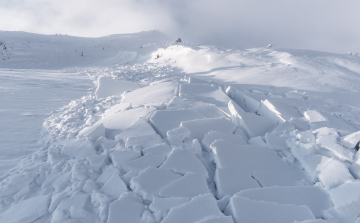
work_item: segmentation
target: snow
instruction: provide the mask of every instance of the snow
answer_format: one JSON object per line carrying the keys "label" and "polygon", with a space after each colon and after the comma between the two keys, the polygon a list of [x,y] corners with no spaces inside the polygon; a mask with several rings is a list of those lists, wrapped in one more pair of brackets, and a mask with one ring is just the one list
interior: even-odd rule
{"label": "snow", "polygon": [[116,150],[110,153],[110,158],[114,166],[118,167],[120,169],[122,168],[122,164],[135,159],[141,156],[141,152],[139,151],[132,150],[128,149],[124,149],[122,150]]}
{"label": "snow", "polygon": [[329,190],[338,186],[346,182],[347,181],[354,179],[352,175],[350,173],[347,166],[343,163],[335,159],[332,159],[323,166],[318,175],[318,177],[319,181],[323,184],[325,188]]}
{"label": "snow", "polygon": [[159,145],[152,146],[142,149],[142,152],[145,156],[148,153],[156,155],[163,155],[167,157],[171,152],[172,150],[170,146],[166,143],[160,143],[162,144],[157,144]]}
{"label": "snow", "polygon": [[181,147],[183,143],[185,138],[190,136],[191,132],[186,128],[184,127],[180,127],[175,129],[167,131],[167,137],[170,142],[171,146],[176,147]]}
{"label": "snow", "polygon": [[128,172],[132,171],[139,172],[144,169],[151,166],[154,167],[159,167],[165,160],[165,156],[160,155],[156,155],[149,153],[142,156],[140,157],[131,161],[126,162],[122,164],[122,170]]}
{"label": "snow", "polygon": [[90,127],[87,127],[82,130],[79,132],[79,136],[91,137],[95,139],[96,139],[102,136],[105,136],[105,128],[103,124],[101,123]]}
{"label": "snow", "polygon": [[154,214],[155,217],[158,222],[164,218],[167,214],[170,209],[177,206],[181,205],[188,202],[190,199],[191,198],[181,197],[174,197],[166,198],[154,197],[153,201],[149,206],[149,210],[151,210]]}
{"label": "snow", "polygon": [[107,223],[114,223],[118,222],[137,223],[141,222],[141,218],[143,213],[145,209],[144,205],[130,198],[126,197],[113,201],[109,206],[109,214],[108,218]]}
{"label": "snow", "polygon": [[335,207],[338,208],[345,206],[357,204],[358,206],[360,203],[360,190],[359,192],[360,181],[356,180],[358,181],[350,181],[343,184],[329,191],[329,193],[333,202]]}
{"label": "snow", "polygon": [[263,187],[282,186],[291,186],[306,185],[310,185],[309,181],[306,176],[305,172],[301,171],[303,170],[283,171],[279,172],[271,171],[263,170],[265,171],[253,171],[252,173],[252,177],[256,179],[259,184]]}
{"label": "snow", "polygon": [[66,141],[62,149],[62,154],[77,158],[79,159],[84,158],[88,156],[94,155],[96,154],[95,147],[92,141],[88,139],[84,138],[86,139],[70,139]]}
{"label": "snow", "polygon": [[139,86],[135,83],[127,81],[121,80],[115,80],[104,76],[98,78],[98,85],[96,90],[95,91],[96,98],[102,98],[114,95],[120,95],[127,91],[131,91],[137,89]]}
{"label": "snow", "polygon": [[154,133],[156,134],[149,134],[137,136],[132,136],[127,138],[125,142],[125,147],[129,148],[129,147],[134,149],[139,147],[144,148],[160,144],[164,141],[162,139],[158,134]]}
{"label": "snow", "polygon": [[209,217],[205,219],[195,222],[197,223],[233,223],[233,221],[232,217],[228,216],[212,216],[210,217]]}
{"label": "snow", "polygon": [[215,131],[211,131],[207,133],[202,140],[202,144],[205,150],[206,149],[209,153],[211,150],[210,145],[216,140],[220,139],[233,143],[241,145],[246,144],[246,142],[241,135],[237,135],[231,134],[224,132]]}
{"label": "snow", "polygon": [[286,145],[285,139],[282,138],[275,135],[271,133],[266,133],[265,135],[265,139],[267,144],[269,148],[276,150],[280,150],[288,148],[287,147],[287,143]]}
{"label": "snow", "polygon": [[355,147],[360,141],[360,131],[353,133],[346,136],[340,138],[340,143],[347,148],[349,148],[350,149]]}
{"label": "snow", "polygon": [[124,143],[130,137],[142,136],[143,135],[154,134],[156,133],[154,129],[152,127],[145,119],[141,118],[138,119],[138,120],[133,123],[130,127],[124,130],[124,131],[117,135],[115,137],[116,140],[122,140]]}
{"label": "snow", "polygon": [[103,193],[115,198],[117,198],[123,193],[128,192],[127,187],[123,181],[118,174],[114,173],[112,176],[101,188],[101,190]]}

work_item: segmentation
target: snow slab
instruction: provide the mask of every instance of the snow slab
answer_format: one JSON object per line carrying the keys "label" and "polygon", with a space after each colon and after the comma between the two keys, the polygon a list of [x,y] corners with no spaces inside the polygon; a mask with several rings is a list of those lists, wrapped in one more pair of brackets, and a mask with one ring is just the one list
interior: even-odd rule
{"label": "snow slab", "polygon": [[261,201],[273,202],[281,204],[290,204],[299,206],[304,205],[310,208],[310,209],[316,218],[323,218],[324,211],[334,206],[329,196],[326,191],[319,187],[315,186],[295,186],[279,187],[275,187],[268,187],[252,189],[241,191],[233,196],[238,196],[245,197],[252,200]]}
{"label": "snow slab", "polygon": [[101,191],[105,194],[106,194],[114,198],[119,198],[120,195],[128,191],[126,184],[124,182],[116,172],[115,174],[113,174],[111,178],[101,187]]}
{"label": "snow slab", "polygon": [[239,196],[233,196],[225,210],[225,215],[231,215],[233,218],[235,223],[257,223],[261,222],[272,223],[288,223],[296,221],[311,220],[316,220],[310,209],[306,206],[300,206],[289,204],[280,204],[272,202],[260,201],[251,200],[247,198]]}
{"label": "snow slab", "polygon": [[189,172],[179,179],[171,183],[164,187],[160,190],[159,195],[162,197],[181,197],[192,198],[202,194],[210,193],[207,183],[207,182],[203,174],[197,173],[193,173]]}
{"label": "snow slab", "polygon": [[201,119],[205,118],[205,117],[192,110],[181,110],[171,111],[165,110],[161,110],[155,112],[150,119],[150,123],[154,128],[159,135],[163,138],[167,138],[167,131],[180,127],[180,123],[183,121],[187,121],[197,119]]}
{"label": "snow slab", "polygon": [[249,145],[239,145],[235,144],[222,140],[217,140],[209,146],[212,148],[214,155],[214,162],[218,168],[222,168],[237,169],[250,172],[255,171],[288,171],[293,169],[285,162],[280,159],[275,151],[267,148],[260,147]]}
{"label": "snow slab", "polygon": [[216,106],[223,112],[229,116],[230,116],[230,113],[227,104],[231,99],[222,91],[221,87],[212,85],[192,84],[181,84],[179,89],[179,97],[184,97],[212,104]]}
{"label": "snow slab", "polygon": [[313,182],[317,182],[318,178],[317,176],[319,172],[323,169],[326,164],[331,161],[331,158],[319,155],[305,155],[300,161],[302,165],[305,170],[309,175],[313,181]]}
{"label": "snow slab", "polygon": [[127,197],[126,197],[121,198],[121,199],[113,201],[109,206],[109,211],[107,223],[116,223],[120,222],[133,223],[137,223],[141,222],[142,215],[145,210],[145,208],[143,204],[138,202],[131,198]]}
{"label": "snow slab", "polygon": [[217,188],[216,195],[219,200],[225,196],[229,195],[231,196],[240,191],[252,188],[256,188],[260,187],[256,180],[253,179],[251,175],[248,171],[244,171],[240,169],[232,169],[220,168],[216,168],[214,179]]}
{"label": "snow slab", "polygon": [[154,197],[153,201],[149,206],[149,210],[153,212],[157,222],[159,222],[167,215],[168,211],[172,208],[183,204],[189,201],[190,199],[191,198],[180,197],[162,198],[158,197]]}
{"label": "snow slab", "polygon": [[329,193],[336,209],[350,205],[360,205],[360,181],[358,180],[353,180],[355,181],[350,181],[343,184],[329,191]]}
{"label": "snow slab", "polygon": [[98,123],[98,124],[88,127],[85,128],[79,132],[79,134],[80,136],[91,137],[95,139],[97,139],[102,136],[105,136],[105,128],[103,124],[102,123]]}
{"label": "snow slab", "polygon": [[78,139],[67,139],[62,149],[62,154],[67,155],[71,157],[74,157],[78,159],[82,159],[88,156],[94,155],[96,154],[95,147],[93,143],[90,139],[85,138],[82,138]]}
{"label": "snow slab", "polygon": [[48,195],[43,195],[24,200],[23,200],[16,204],[12,206],[0,216],[0,222],[3,223],[29,223],[33,222],[44,215],[48,212],[48,208],[50,204],[50,196]]}
{"label": "snow slab", "polygon": [[278,171],[270,171],[264,170],[266,171],[254,171],[253,170],[252,175],[258,182],[262,187],[283,186],[297,186],[305,184],[312,184],[306,179],[308,178],[302,170],[286,171],[276,172]]}
{"label": "snow slab", "polygon": [[110,154],[110,158],[113,164],[120,169],[122,168],[122,164],[129,161],[133,160],[141,156],[141,152],[139,151],[127,149],[123,149],[125,150],[116,150],[111,152]]}
{"label": "snow slab", "polygon": [[96,181],[96,182],[100,184],[104,184],[115,174],[119,174],[120,172],[118,168],[112,165],[107,166],[106,168],[98,178]]}
{"label": "snow slab", "polygon": [[206,218],[202,220],[195,222],[196,223],[234,223],[234,222],[231,216],[213,216]]}
{"label": "snow slab", "polygon": [[353,178],[360,179],[360,159],[359,159],[355,162],[353,162],[353,163],[349,168],[350,173],[355,177]]}
{"label": "snow slab", "polygon": [[323,184],[326,189],[329,190],[338,186],[346,182],[347,181],[352,180],[354,179],[352,175],[350,173],[347,166],[343,163],[342,162],[335,159],[331,160],[325,164],[318,175],[318,177],[319,181]]}
{"label": "snow slab", "polygon": [[287,132],[294,131],[295,130],[295,126],[289,121],[285,121],[285,122],[280,124],[273,130],[272,134],[279,135],[285,133],[283,132]]}
{"label": "snow slab", "polygon": [[355,154],[351,151],[345,148],[341,145],[337,144],[337,137],[333,135],[318,135],[316,141],[317,144],[322,148],[331,152],[340,159],[346,161],[352,162],[354,155]]}
{"label": "snow slab", "polygon": [[90,198],[89,195],[82,193],[76,193],[70,197],[63,200],[60,203],[56,208],[52,216],[52,218],[51,223],[59,223],[65,221],[63,220],[69,216],[66,214],[70,213],[70,210],[72,206],[78,207],[80,208],[84,208],[87,203],[88,203]]}
{"label": "snow slab", "polygon": [[211,131],[216,131],[228,133],[232,134],[236,130],[236,126],[229,120],[225,118],[209,118],[205,119],[200,119],[196,120],[182,121],[180,126],[186,128],[191,132],[189,137],[193,139],[197,139],[200,143],[204,137],[205,134]]}
{"label": "snow slab", "polygon": [[163,141],[161,137],[157,134],[156,133],[152,133],[150,134],[135,136],[128,137],[125,142],[125,147],[129,148],[129,147],[134,149],[139,147],[144,148],[151,146],[157,145],[163,143]]}
{"label": "snow slab", "polygon": [[89,165],[94,171],[98,172],[100,168],[101,168],[105,161],[108,156],[104,154],[105,155],[94,155],[88,156],[85,158],[89,161]]}
{"label": "snow slab", "polygon": [[142,156],[140,157],[131,161],[126,162],[122,164],[122,169],[126,172],[132,171],[139,172],[151,166],[154,167],[159,167],[165,161],[166,157],[162,155],[156,155],[149,153]]}
{"label": "snow slab", "polygon": [[179,206],[171,208],[167,216],[163,219],[162,223],[193,223],[211,216],[223,216],[219,209],[217,205],[216,200],[211,194],[198,195],[200,196],[195,197],[188,202]]}
{"label": "snow slab", "polygon": [[265,139],[267,144],[269,148],[276,150],[280,150],[287,149],[288,147],[286,143],[285,139],[275,135],[275,134],[270,133],[266,133],[265,135]]}
{"label": "snow slab", "polygon": [[242,92],[238,90],[231,87],[230,86],[227,90],[227,95],[237,103],[241,108],[247,112],[253,112],[253,113],[257,112],[260,107],[260,101],[262,100],[266,100],[264,99],[268,98],[263,95],[258,95],[252,94],[248,92]]}
{"label": "snow slab", "polygon": [[181,178],[181,175],[177,174],[174,173],[164,169],[161,169],[153,167],[148,167],[148,168],[140,172],[140,173],[137,177],[133,178],[130,182],[130,188],[143,198],[145,200],[152,201],[154,196],[155,197],[159,196],[159,193],[162,188],[176,180]]}
{"label": "snow slab", "polygon": [[121,80],[117,80],[103,76],[98,78],[98,85],[96,90],[95,93],[97,99],[102,98],[108,97],[109,96],[116,95],[120,96],[125,91],[130,91],[139,88],[139,86],[135,83],[127,81]]}
{"label": "snow slab", "polygon": [[105,134],[107,138],[113,138],[120,133],[128,128],[136,121],[141,117],[144,117],[155,111],[155,109],[153,108],[149,108],[146,107],[142,108],[137,108],[119,112],[105,118],[98,121],[95,125],[102,123],[104,123],[103,124],[105,128]]}
{"label": "snow slab", "polygon": [[275,125],[272,121],[264,117],[259,116],[251,113],[247,113],[240,107],[236,104],[234,102],[230,101],[228,104],[229,109],[231,113],[232,120],[236,126],[242,129],[245,133],[248,138],[251,138],[257,136],[262,136],[266,133],[273,129]]}
{"label": "snow slab", "polygon": [[158,107],[168,103],[175,94],[175,91],[178,87],[178,83],[174,82],[163,82],[165,83],[160,83],[137,89],[131,92],[125,94],[121,102],[121,104],[128,103],[132,103],[130,104],[134,107],[141,105]]}
{"label": "snow slab", "polygon": [[190,132],[191,133],[187,128],[183,127],[180,127],[175,129],[167,131],[167,138],[170,142],[170,145],[173,147],[181,147],[183,143],[185,138],[190,136]]}
{"label": "snow slab", "polygon": [[355,148],[358,144],[360,141],[360,131],[357,131],[357,132],[350,134],[346,136],[340,138],[340,143],[347,148],[352,149],[350,148]]}
{"label": "snow slab", "polygon": [[167,157],[170,153],[171,153],[172,149],[167,143],[162,143],[154,146],[152,146],[142,149],[142,152],[144,155],[148,153],[156,155],[162,155]]}
{"label": "snow slab", "polygon": [[248,144],[261,147],[268,147],[268,146],[264,141],[261,136],[257,136],[257,137],[250,138],[248,141]]}
{"label": "snow slab", "polygon": [[133,123],[130,127],[124,130],[124,131],[117,135],[115,137],[116,140],[122,140],[124,143],[128,137],[133,137],[150,134],[154,134],[156,133],[155,131],[149,123],[143,118],[139,118],[138,120]]}
{"label": "snow slab", "polygon": [[202,140],[202,142],[203,148],[210,152],[211,150],[210,146],[215,140],[220,139],[233,143],[237,144],[242,145],[246,144],[246,142],[241,135],[236,135],[224,132],[215,131],[211,131],[207,133]]}
{"label": "snow slab", "polygon": [[179,174],[184,175],[189,172],[195,172],[203,174],[207,179],[209,177],[208,172],[205,167],[201,162],[189,149],[177,148],[173,148],[172,152],[169,155],[165,161],[160,167],[160,169],[165,169]]}
{"label": "snow slab", "polygon": [[119,103],[121,104],[116,104],[111,107],[105,111],[103,115],[102,114],[102,118],[104,118],[112,115],[116,113],[130,109],[132,109],[132,107],[130,103]]}

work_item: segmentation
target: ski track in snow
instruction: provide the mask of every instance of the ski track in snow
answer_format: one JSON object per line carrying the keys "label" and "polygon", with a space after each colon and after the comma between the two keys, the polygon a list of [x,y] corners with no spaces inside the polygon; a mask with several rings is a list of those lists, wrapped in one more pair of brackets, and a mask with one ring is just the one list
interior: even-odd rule
{"label": "ski track in snow", "polygon": [[[12,128],[10,119],[19,119],[19,134],[24,134],[46,116],[37,149],[26,150],[18,148],[33,143],[36,131],[14,144],[3,141],[1,160],[12,160],[2,164],[3,172],[0,176],[0,223],[17,222],[28,223],[87,222],[181,223],[298,222],[308,223],[323,222],[360,222],[360,156],[358,150],[360,138],[360,105],[358,90],[360,86],[360,61],[359,57],[303,50],[274,50],[270,49],[228,50],[190,44],[175,44],[159,32],[150,31],[141,33],[95,38],[83,38],[67,36],[47,36],[17,32],[0,32],[2,59],[0,65],[2,102],[6,107],[0,110],[2,117],[1,135],[8,137],[19,137],[6,133]],[[35,122],[19,117],[38,116]],[[61,104],[74,99],[67,105],[61,108]],[[42,89],[36,93],[34,86]]]}

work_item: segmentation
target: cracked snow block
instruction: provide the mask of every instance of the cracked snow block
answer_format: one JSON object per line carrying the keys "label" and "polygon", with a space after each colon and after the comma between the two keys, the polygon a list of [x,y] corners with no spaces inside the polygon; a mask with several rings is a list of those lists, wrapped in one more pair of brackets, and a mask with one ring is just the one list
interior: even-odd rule
{"label": "cracked snow block", "polygon": [[360,181],[358,180],[353,180],[355,181],[350,181],[343,184],[329,191],[329,194],[333,202],[336,209],[342,208],[343,207],[350,206],[350,205],[355,207],[359,205],[360,205],[360,189],[359,191],[360,185]]}
{"label": "cracked snow block", "polygon": [[13,205],[0,216],[0,222],[7,223],[30,223],[43,216],[47,213],[48,213],[48,208],[50,204],[50,196],[48,195],[43,195],[24,200],[23,200],[18,203]]}
{"label": "cracked snow block", "polygon": [[293,170],[295,171],[284,171],[280,172],[270,171],[254,171],[253,170],[252,175],[258,182],[262,187],[283,186],[296,186],[305,184],[309,185],[313,182],[309,182],[308,178],[305,174],[305,172],[298,170],[299,171]]}
{"label": "cracked snow block", "polygon": [[341,160],[346,161],[352,162],[354,155],[355,154],[351,151],[345,148],[341,145],[337,144],[337,142],[338,134],[328,135],[320,135],[318,134],[316,141],[317,145],[321,148],[325,150],[329,151]]}
{"label": "cracked snow block", "polygon": [[236,126],[229,120],[225,118],[208,118],[206,119],[202,119],[186,121],[181,122],[181,127],[185,127],[186,128],[191,132],[189,137],[193,139],[197,139],[200,143],[204,137],[205,134],[211,131],[216,131],[228,133],[232,134],[236,130]]}
{"label": "cracked snow block", "polygon": [[167,138],[167,131],[180,127],[180,123],[183,121],[186,121],[205,118],[205,117],[192,110],[178,110],[174,111],[164,110],[159,110],[161,111],[156,111],[150,119],[151,124],[159,135],[163,138]]}
{"label": "cracked snow block", "polygon": [[[5,197],[14,195],[30,184],[31,184],[39,174],[37,173],[29,173],[27,174],[17,174],[9,177],[4,180],[2,180],[0,190],[0,197]],[[51,185],[56,178],[53,178],[49,180]],[[47,182],[45,180],[43,184]]]}
{"label": "cracked snow block", "polygon": [[255,179],[253,179],[251,175],[248,171],[244,171],[240,169],[217,168],[215,172],[214,180],[216,185],[217,190],[216,193],[217,198],[220,199],[228,195],[230,195],[231,196],[240,191],[252,188],[259,188],[260,186]]}
{"label": "cracked snow block", "polygon": [[219,86],[210,85],[188,84],[181,84],[180,87],[179,93],[179,97],[184,97],[189,98],[207,103],[212,104],[218,107],[221,111],[229,116],[230,116],[230,113],[227,104],[231,99],[227,96]]}
{"label": "cracked snow block", "polygon": [[244,197],[238,196],[233,196],[225,210],[225,215],[231,215],[233,218],[235,223],[257,223],[261,222],[278,223],[286,223],[298,221],[311,220],[316,220],[310,209],[306,206],[300,206],[289,204],[282,204],[271,202],[261,201],[257,201],[249,199]]}
{"label": "cracked snow block", "polygon": [[349,149],[355,148],[355,147],[359,148],[360,136],[360,131],[357,131],[357,132],[350,134],[346,136],[340,138],[340,143],[344,146]]}
{"label": "cracked snow block", "polygon": [[101,187],[101,191],[105,194],[114,198],[119,198],[121,194],[127,192],[128,190],[126,185],[124,182],[116,172],[115,174],[113,174],[111,178]]}
{"label": "cracked snow block", "polygon": [[189,172],[179,179],[171,183],[164,187],[160,190],[159,195],[162,197],[181,197],[192,198],[202,194],[210,193],[207,183],[207,182],[203,174],[197,173],[191,173]]}
{"label": "cracked snow block", "polygon": [[62,149],[61,153],[68,156],[77,158],[78,159],[82,159],[88,156],[94,155],[96,154],[95,147],[92,141],[86,138],[83,138],[79,139],[67,139]]}
{"label": "cracked snow block", "polygon": [[107,157],[107,155],[94,155],[90,156],[88,156],[85,158],[89,161],[89,165],[94,171],[98,172],[103,165]]}
{"label": "cracked snow block", "polygon": [[217,205],[216,200],[211,194],[204,194],[193,198],[188,202],[179,206],[171,208],[167,216],[163,219],[162,223],[193,223],[207,218],[213,216],[224,216],[222,212],[219,209]]}
{"label": "cracked snow block", "polygon": [[106,168],[98,178],[96,181],[96,182],[100,184],[104,184],[115,174],[119,174],[120,172],[118,168],[112,165],[107,166]]}
{"label": "cracked snow block", "polygon": [[245,92],[242,92],[238,90],[229,87],[226,92],[229,97],[234,100],[236,104],[237,104],[245,111],[254,113],[258,111],[260,107],[260,102],[261,100],[265,100],[267,97],[263,95],[257,95]]}
{"label": "cracked snow block", "polygon": [[105,128],[103,124],[101,123],[99,123],[92,126],[84,128],[84,129],[79,132],[79,136],[90,137],[97,139],[102,136],[105,136]]}
{"label": "cracked snow block", "polygon": [[234,223],[234,222],[231,216],[210,216],[212,217],[208,217],[202,220],[195,222],[196,223]]}
{"label": "cracked snow block", "polygon": [[289,121],[285,121],[285,122],[278,125],[272,132],[272,134],[278,135],[282,134],[286,132],[295,131],[295,126]]}
{"label": "cracked snow block", "polygon": [[142,108],[136,108],[119,112],[116,113],[98,121],[94,124],[97,125],[103,122],[103,124],[105,128],[105,136],[110,139],[113,139],[114,137],[130,127],[133,123],[139,119],[139,118],[148,116],[150,114],[155,111],[155,108],[152,108],[144,107]]}
{"label": "cracked snow block", "polygon": [[122,168],[122,164],[129,161],[133,160],[141,156],[141,152],[139,151],[127,149],[123,149],[125,150],[116,150],[110,153],[110,158],[113,164],[120,169]]}
{"label": "cracked snow block", "polygon": [[97,99],[115,95],[119,96],[125,92],[123,91],[129,91],[137,89],[139,87],[136,83],[122,80],[117,80],[107,77],[103,76],[98,78],[98,85],[96,90],[95,93]]}
{"label": "cracked snow block", "polygon": [[63,200],[60,203],[56,208],[52,216],[52,223],[55,222],[63,222],[66,217],[67,219],[68,215],[66,214],[70,213],[70,210],[72,206],[78,207],[80,208],[84,208],[86,204],[87,204],[91,201],[88,200],[90,199],[89,195],[82,193],[76,193],[70,197]]}
{"label": "cracked snow block", "polygon": [[211,131],[207,133],[202,140],[202,144],[203,148],[209,152],[211,151],[210,145],[216,140],[220,139],[233,143],[241,145],[243,145],[247,144],[243,137],[240,135],[236,135],[224,132],[215,131]]}
{"label": "cracked snow block", "polygon": [[185,138],[190,136],[190,132],[191,133],[187,128],[183,127],[180,127],[175,129],[167,131],[167,137],[170,142],[170,143],[172,147],[181,147]]}
{"label": "cracked snow block", "polygon": [[294,157],[297,158],[302,164],[302,160],[304,156],[315,154],[317,148],[316,145],[312,144],[308,144],[300,143],[297,145],[295,145],[291,146],[291,151]]}
{"label": "cracked snow block", "polygon": [[302,100],[293,99],[289,100],[290,99],[285,99],[271,98],[273,99],[268,99],[261,101],[260,107],[257,113],[262,116],[265,117],[269,118],[271,120],[275,123],[279,123],[280,124],[290,120],[292,118],[299,118],[303,117],[303,116],[297,108],[298,107],[307,106],[306,102]]}
{"label": "cracked snow block", "polygon": [[178,87],[178,83],[174,82],[163,82],[165,83],[160,83],[141,88],[139,88],[131,92],[125,94],[121,102],[122,104],[125,103],[130,103],[134,107],[142,105],[147,106],[151,106],[160,107],[164,105],[162,104],[168,104],[171,99],[171,98],[175,96],[175,92]]}
{"label": "cracked snow block", "polygon": [[220,110],[215,105],[207,103],[201,101],[197,101],[187,98],[174,97],[169,104],[167,108],[167,110],[181,110],[185,109],[192,110],[207,118],[213,118],[228,117]]}
{"label": "cracked snow block", "polygon": [[299,161],[301,162],[302,166],[309,175],[313,181],[313,182],[317,182],[318,180],[317,174],[318,176],[318,174],[330,160],[332,159],[327,157],[319,155],[304,155]]}
{"label": "cracked snow block", "polygon": [[105,111],[103,115],[102,114],[102,118],[104,118],[112,115],[118,112],[124,111],[130,109],[132,109],[132,107],[130,103],[119,103],[121,104],[116,104],[111,107]]}
{"label": "cracked snow block", "polygon": [[236,169],[250,172],[255,171],[289,171],[295,168],[291,166],[285,162],[280,159],[275,151],[265,148],[249,145],[239,145],[227,142],[223,140],[217,140],[209,146],[212,148],[214,156],[214,161],[218,169],[219,168],[223,168]]}
{"label": "cracked snow block", "polygon": [[132,171],[139,172],[151,166],[154,167],[159,167],[165,161],[166,157],[161,155],[156,155],[149,153],[141,157],[124,163],[122,165],[123,170],[126,172]]}
{"label": "cracked snow block", "polygon": [[353,163],[349,168],[350,173],[355,177],[353,178],[360,179],[360,159],[359,159],[355,162],[353,162]]}
{"label": "cracked snow block", "polygon": [[212,82],[205,80],[197,78],[191,77],[189,77],[188,84],[204,84],[208,85],[212,84]]}
{"label": "cracked snow block", "polygon": [[304,117],[302,118],[292,118],[290,119],[290,123],[294,125],[296,129],[300,130],[301,131],[306,131],[310,129],[310,125],[308,120]]}
{"label": "cracked snow block", "polygon": [[261,147],[268,147],[268,146],[264,141],[261,136],[257,136],[257,137],[250,138],[248,141],[248,144]]}
{"label": "cracked snow block", "polygon": [[266,133],[265,135],[265,139],[267,144],[269,148],[276,150],[280,150],[287,149],[288,147],[286,143],[285,139],[270,133]]}
{"label": "cracked snow block", "polygon": [[304,205],[308,207],[316,218],[324,218],[324,212],[334,206],[329,196],[325,190],[320,187],[312,186],[288,186],[286,187],[268,187],[253,189],[242,191],[234,195],[234,197],[238,196],[247,198],[252,200],[261,201],[272,202],[280,204],[288,204],[300,206]]}
{"label": "cracked snow block", "polygon": [[352,175],[350,173],[347,166],[343,163],[342,162],[335,159],[331,159],[330,161],[325,164],[318,175],[318,177],[319,181],[323,184],[326,189],[329,190],[338,186],[346,182],[347,181],[352,180],[354,179]]}
{"label": "cracked snow block", "polygon": [[143,150],[142,148],[142,152],[144,155],[150,153],[150,154],[167,156],[171,153],[172,149],[167,143],[162,143],[157,145],[156,145],[144,148]]}
{"label": "cracked snow block", "polygon": [[181,178],[181,175],[168,171],[168,170],[150,167],[141,172],[138,176],[133,178],[130,182],[130,188],[143,198],[145,200],[152,201],[154,197],[158,197],[161,189],[176,180]]}
{"label": "cracked snow block", "polygon": [[210,178],[208,172],[205,167],[202,163],[189,149],[177,148],[173,148],[172,152],[169,155],[165,161],[160,167],[160,169],[165,169],[179,174],[184,175],[189,172],[199,173],[203,174],[206,178]]}
{"label": "cracked snow block", "polygon": [[128,137],[125,142],[125,147],[129,148],[133,148],[133,149],[141,147],[141,148],[145,148],[151,146],[157,145],[163,143],[163,141],[161,137],[157,134],[155,133],[151,133],[153,134],[149,134],[137,136]]}
{"label": "cracked snow block", "polygon": [[145,208],[143,204],[138,202],[131,198],[127,197],[126,197],[121,198],[121,199],[113,201],[109,206],[109,211],[107,223],[116,223],[120,222],[133,223],[137,223],[141,222],[142,216],[145,210]]}
{"label": "cracked snow block", "polygon": [[251,113],[247,113],[240,107],[233,102],[231,100],[228,105],[232,116],[231,117],[235,125],[243,130],[248,138],[250,138],[258,136],[262,136],[266,133],[273,129],[275,125],[272,121],[264,117],[259,116]]}
{"label": "cracked snow block", "polygon": [[183,204],[188,202],[190,199],[191,198],[181,197],[174,197],[166,198],[154,197],[153,201],[149,206],[149,210],[153,212],[157,222],[159,222],[167,215],[168,211],[172,208]]}
{"label": "cracked snow block", "polygon": [[139,118],[138,120],[134,122],[131,126],[119,134],[115,136],[115,140],[121,140],[124,142],[125,142],[127,138],[131,137],[142,136],[140,135],[156,134],[155,130],[152,127],[144,118]]}

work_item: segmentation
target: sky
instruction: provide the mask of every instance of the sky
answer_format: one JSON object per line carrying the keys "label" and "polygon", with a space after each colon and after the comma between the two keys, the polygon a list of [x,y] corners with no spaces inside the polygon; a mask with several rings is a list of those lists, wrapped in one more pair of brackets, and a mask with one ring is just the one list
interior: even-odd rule
{"label": "sky", "polygon": [[271,43],[276,48],[310,49],[337,53],[360,52],[360,1],[356,0],[227,0],[88,0],[0,0],[0,30],[15,31],[22,31],[45,34],[52,34],[59,33],[77,36],[94,37],[104,36],[112,34],[137,32],[151,30],[158,30],[175,39],[179,37],[188,42],[216,45],[229,48],[243,48],[264,47]]}

